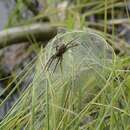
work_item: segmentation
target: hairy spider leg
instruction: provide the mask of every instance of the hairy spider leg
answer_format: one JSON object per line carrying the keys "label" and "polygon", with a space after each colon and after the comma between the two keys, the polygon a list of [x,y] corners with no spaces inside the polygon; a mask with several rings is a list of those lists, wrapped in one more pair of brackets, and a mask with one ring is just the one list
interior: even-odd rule
{"label": "hairy spider leg", "polygon": [[80,44],[73,44],[69,46],[68,45],[67,50],[74,47],[78,46]]}
{"label": "hairy spider leg", "polygon": [[53,56],[51,56],[49,60],[47,62],[44,68],[44,70],[48,70],[52,63],[55,58],[54,54]]}
{"label": "hairy spider leg", "polygon": [[60,56],[57,60],[56,64],[54,68],[53,73],[54,73],[60,60]]}
{"label": "hairy spider leg", "polygon": [[61,56],[60,58],[60,62],[61,74],[63,71],[62,65],[63,57],[64,56]]}
{"label": "hairy spider leg", "polygon": [[70,45],[71,43],[77,39],[78,38],[75,38],[73,39],[66,44],[66,46]]}
{"label": "hairy spider leg", "polygon": [[58,51],[59,47],[59,45],[56,45],[56,51]]}
{"label": "hairy spider leg", "polygon": [[67,47],[70,48],[80,45],[78,44],[74,43],[76,44],[71,44],[71,45]]}

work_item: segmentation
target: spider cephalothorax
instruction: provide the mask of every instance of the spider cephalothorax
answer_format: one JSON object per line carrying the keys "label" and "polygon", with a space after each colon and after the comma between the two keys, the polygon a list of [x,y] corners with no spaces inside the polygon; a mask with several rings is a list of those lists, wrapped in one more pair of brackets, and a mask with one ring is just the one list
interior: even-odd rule
{"label": "spider cephalothorax", "polygon": [[53,71],[54,72],[59,62],[60,62],[60,65],[62,63],[63,55],[67,50],[78,45],[79,44],[73,43],[76,39],[74,39],[70,41],[66,44],[63,44],[63,43],[59,45],[56,46],[56,52],[50,57],[45,66],[44,70],[48,70],[50,67],[52,63],[56,58],[57,60],[57,61]]}

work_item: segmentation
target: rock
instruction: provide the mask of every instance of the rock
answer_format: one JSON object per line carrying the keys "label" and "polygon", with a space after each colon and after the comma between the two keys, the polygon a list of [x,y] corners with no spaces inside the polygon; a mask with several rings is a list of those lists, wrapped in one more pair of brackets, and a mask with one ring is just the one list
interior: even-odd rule
{"label": "rock", "polygon": [[4,72],[7,73],[7,74],[12,72],[16,66],[21,64],[23,61],[23,60],[27,59],[30,54],[31,53],[26,50],[28,46],[28,44],[24,43],[20,44],[15,45],[17,44],[8,47],[4,49],[2,56],[2,63],[1,61],[2,67]]}

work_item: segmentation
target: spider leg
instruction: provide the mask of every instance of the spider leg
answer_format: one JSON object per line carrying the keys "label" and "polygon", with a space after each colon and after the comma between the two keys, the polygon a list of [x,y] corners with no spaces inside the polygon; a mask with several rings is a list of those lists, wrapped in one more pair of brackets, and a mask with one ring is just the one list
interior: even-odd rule
{"label": "spider leg", "polygon": [[59,57],[54,68],[53,73],[54,73],[58,64],[60,60],[60,57]]}
{"label": "spider leg", "polygon": [[66,46],[70,45],[71,43],[77,39],[78,38],[75,38],[73,39],[66,44]]}
{"label": "spider leg", "polygon": [[61,74],[63,71],[62,65],[63,57],[64,56],[61,56],[60,58],[60,62]]}
{"label": "spider leg", "polygon": [[59,45],[56,45],[56,51],[58,51],[59,47]]}
{"label": "spider leg", "polygon": [[69,46],[68,45],[67,50],[74,47],[78,46],[80,44],[73,44]]}
{"label": "spider leg", "polygon": [[44,70],[48,70],[54,59],[54,56],[51,56],[51,57],[47,62],[44,68]]}

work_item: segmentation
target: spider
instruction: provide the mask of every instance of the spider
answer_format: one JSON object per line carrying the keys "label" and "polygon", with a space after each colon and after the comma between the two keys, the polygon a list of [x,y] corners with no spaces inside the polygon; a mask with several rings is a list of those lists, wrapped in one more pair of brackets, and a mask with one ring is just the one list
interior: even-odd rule
{"label": "spider", "polygon": [[60,66],[62,64],[63,56],[64,53],[71,48],[76,47],[74,46],[78,46],[78,44],[74,44],[73,41],[76,39],[73,39],[66,44],[57,45],[56,48],[56,52],[50,57],[45,66],[44,70],[47,70],[48,71],[53,61],[57,59],[56,65],[55,66],[53,71],[54,73],[56,69],[59,62],[60,62]]}

